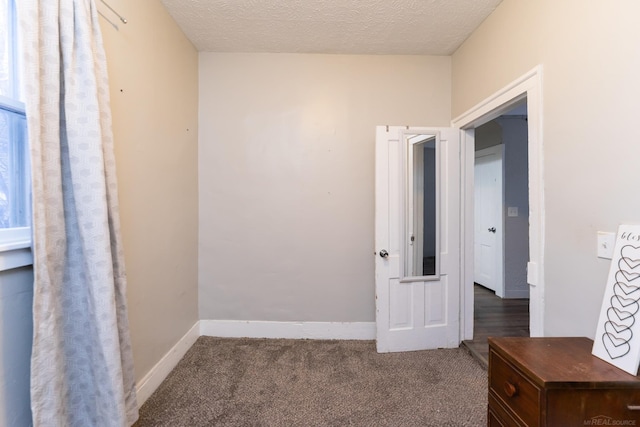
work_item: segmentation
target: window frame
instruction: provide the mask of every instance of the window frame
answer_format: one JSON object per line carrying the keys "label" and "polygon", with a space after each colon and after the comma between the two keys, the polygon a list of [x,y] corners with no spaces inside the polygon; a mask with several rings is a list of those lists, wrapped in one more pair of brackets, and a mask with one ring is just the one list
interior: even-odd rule
{"label": "window frame", "polygon": [[[32,238],[30,206],[27,206],[26,213],[28,220],[28,226],[5,228],[0,229],[0,272],[33,264],[33,258],[31,249],[32,243]],[[7,0],[7,13],[8,21],[7,32],[9,36],[8,46],[9,50],[9,80],[12,84],[12,93],[7,96],[0,95],[0,108],[26,117],[25,103],[20,100],[19,57],[19,50],[16,25],[17,21],[15,0]],[[25,145],[24,150],[25,163],[23,165],[23,177],[27,193],[25,197],[25,204],[29,205],[31,180],[28,162],[28,149]],[[28,144],[26,133],[24,144]]]}

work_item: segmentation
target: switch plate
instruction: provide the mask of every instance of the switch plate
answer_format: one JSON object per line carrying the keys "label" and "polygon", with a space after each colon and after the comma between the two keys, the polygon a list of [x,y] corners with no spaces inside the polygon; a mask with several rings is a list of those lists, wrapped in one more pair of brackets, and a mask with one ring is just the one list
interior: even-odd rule
{"label": "switch plate", "polygon": [[518,215],[518,207],[508,207],[507,210],[507,216],[510,217],[517,217]]}
{"label": "switch plate", "polygon": [[612,259],[615,243],[615,238],[616,234],[613,232],[605,232],[597,231],[597,257],[607,259]]}

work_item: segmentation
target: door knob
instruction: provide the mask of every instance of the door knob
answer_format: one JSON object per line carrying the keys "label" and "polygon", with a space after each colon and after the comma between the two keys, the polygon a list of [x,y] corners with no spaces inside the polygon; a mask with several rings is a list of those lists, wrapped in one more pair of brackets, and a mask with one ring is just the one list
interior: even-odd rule
{"label": "door knob", "polygon": [[384,249],[379,252],[380,257],[385,258],[387,258],[389,254],[388,254],[387,250]]}
{"label": "door knob", "polygon": [[494,227],[492,227],[488,229],[489,232],[496,233],[496,228]]}

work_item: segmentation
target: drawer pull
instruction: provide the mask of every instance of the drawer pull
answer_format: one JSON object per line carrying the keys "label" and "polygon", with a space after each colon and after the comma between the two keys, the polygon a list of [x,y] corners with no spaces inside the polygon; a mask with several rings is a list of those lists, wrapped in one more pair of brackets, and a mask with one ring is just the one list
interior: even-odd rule
{"label": "drawer pull", "polygon": [[507,381],[505,381],[504,386],[504,390],[507,396],[510,397],[514,397],[518,392],[517,386]]}
{"label": "drawer pull", "polygon": [[627,405],[628,410],[633,411],[640,411],[640,405]]}

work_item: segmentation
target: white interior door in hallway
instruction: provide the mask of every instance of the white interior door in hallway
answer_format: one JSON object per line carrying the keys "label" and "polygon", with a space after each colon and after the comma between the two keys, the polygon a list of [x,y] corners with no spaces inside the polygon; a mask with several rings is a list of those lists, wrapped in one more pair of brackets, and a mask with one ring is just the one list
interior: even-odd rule
{"label": "white interior door in hallway", "polygon": [[498,297],[504,297],[503,250],[504,223],[503,216],[503,146],[502,144],[476,151],[475,155],[474,176],[474,198],[475,216],[474,239],[474,282],[494,291]]}
{"label": "white interior door in hallway", "polygon": [[459,131],[451,128],[415,128],[378,126],[376,132],[376,151],[375,254],[377,351],[392,352],[451,347],[457,347],[460,342],[460,182]]}

